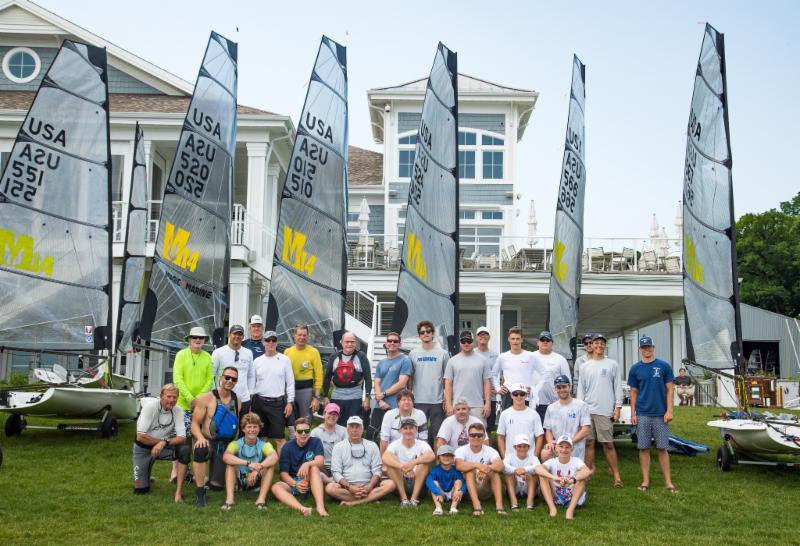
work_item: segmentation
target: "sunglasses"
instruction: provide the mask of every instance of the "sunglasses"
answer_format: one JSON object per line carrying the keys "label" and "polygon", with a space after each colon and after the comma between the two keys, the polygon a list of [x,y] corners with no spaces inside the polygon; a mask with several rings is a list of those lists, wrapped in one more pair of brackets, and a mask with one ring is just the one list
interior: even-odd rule
{"label": "sunglasses", "polygon": [[528,394],[524,391],[515,391],[511,393],[513,397],[514,396],[525,396]]}
{"label": "sunglasses", "polygon": [[239,353],[237,350],[235,353],[235,357],[234,361],[237,362],[239,361]]}
{"label": "sunglasses", "polygon": [[224,380],[234,382],[238,382],[238,377],[228,375],[224,375],[222,376]]}
{"label": "sunglasses", "polygon": [[387,339],[386,342],[389,343],[395,343],[399,344],[400,342],[400,340],[398,339]]}
{"label": "sunglasses", "polygon": [[265,343],[275,343],[277,342],[277,338],[271,337],[264,340]]}
{"label": "sunglasses", "polygon": [[462,344],[471,344],[473,343],[473,339],[461,339],[460,342]]}
{"label": "sunglasses", "polygon": [[469,437],[474,438],[483,438],[485,434],[481,433],[471,433],[470,432]]}
{"label": "sunglasses", "polygon": [[205,340],[205,337],[203,336],[190,336],[189,335],[190,339],[195,340],[199,339],[201,340]]}
{"label": "sunglasses", "polygon": [[310,428],[306,428],[304,429],[296,429],[296,433],[299,434],[303,435],[310,434]]}
{"label": "sunglasses", "polygon": [[552,340],[550,339],[541,339],[540,337],[539,341],[542,342],[552,343]]}
{"label": "sunglasses", "polygon": [[418,331],[419,335],[423,335],[432,333],[434,331],[430,329],[423,329],[423,330]]}

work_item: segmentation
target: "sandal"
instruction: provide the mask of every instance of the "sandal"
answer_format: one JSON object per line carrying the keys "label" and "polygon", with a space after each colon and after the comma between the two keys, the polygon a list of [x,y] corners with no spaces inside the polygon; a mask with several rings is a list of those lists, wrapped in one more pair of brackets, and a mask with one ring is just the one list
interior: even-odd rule
{"label": "sandal", "polygon": [[507,513],[504,508],[498,508],[495,512],[499,515],[506,516],[507,514]]}
{"label": "sandal", "polygon": [[230,510],[233,506],[233,503],[230,503],[226,502],[221,506],[221,510],[226,512]]}
{"label": "sandal", "polygon": [[613,483],[613,487],[616,488],[623,488],[624,486],[623,482],[620,480],[618,480]]}
{"label": "sandal", "polygon": [[518,504],[514,504],[510,506],[510,510],[513,512],[518,512],[519,510],[519,506]]}
{"label": "sandal", "polygon": [[459,511],[457,507],[451,507],[449,511],[450,516],[451,515],[454,515],[459,513]]}
{"label": "sandal", "polygon": [[676,494],[678,493],[678,489],[674,486],[669,486],[665,488],[672,494]]}
{"label": "sandal", "polygon": [[649,489],[649,484],[641,484],[637,489],[642,492],[647,492]]}
{"label": "sandal", "polygon": [[532,504],[530,504],[526,506],[526,510],[530,511],[533,510],[534,510],[535,506]]}
{"label": "sandal", "polygon": [[266,502],[257,502],[256,505],[257,510],[262,510],[266,508]]}
{"label": "sandal", "polygon": [[473,509],[473,516],[478,517],[485,515],[483,509],[479,508],[475,508],[477,509]]}
{"label": "sandal", "polygon": [[443,515],[443,511],[441,507],[436,507],[432,514],[434,516],[439,516]]}

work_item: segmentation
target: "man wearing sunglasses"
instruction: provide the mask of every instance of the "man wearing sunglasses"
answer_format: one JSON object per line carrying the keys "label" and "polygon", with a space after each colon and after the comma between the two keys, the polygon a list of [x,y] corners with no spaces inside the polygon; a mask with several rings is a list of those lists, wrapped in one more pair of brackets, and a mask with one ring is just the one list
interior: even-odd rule
{"label": "man wearing sunglasses", "polygon": [[453,415],[453,400],[466,399],[470,405],[470,413],[485,422],[491,410],[491,369],[488,362],[474,351],[474,339],[471,331],[465,329],[459,336],[461,352],[449,360],[445,372],[445,409],[448,415]]}
{"label": "man wearing sunglasses", "polygon": [[553,385],[555,378],[562,375],[571,377],[570,368],[565,358],[561,355],[553,351],[553,339],[552,334],[548,331],[542,331],[539,336],[538,350],[533,353],[534,360],[540,363],[543,370],[538,385],[538,392],[536,410],[539,414],[541,419],[544,420],[546,411],[548,406],[559,399]]}
{"label": "man wearing sunglasses", "polygon": [[363,438],[363,420],[357,416],[351,416],[347,422],[347,440],[335,444],[331,457],[331,469],[333,482],[328,484],[325,489],[329,496],[339,501],[342,506],[350,506],[374,502],[384,497],[395,490],[395,483],[391,480],[381,480],[382,464],[378,446],[373,442]]}
{"label": "man wearing sunglasses", "polygon": [[322,443],[319,439],[310,436],[311,430],[310,420],[303,418],[298,418],[295,423],[295,438],[286,443],[280,455],[280,480],[273,485],[271,491],[275,498],[289,507],[299,511],[305,516],[311,515],[312,509],[300,503],[297,497],[307,498],[309,492],[311,492],[318,514],[323,517],[329,516],[324,505],[324,490],[320,470],[324,463],[324,448]]}
{"label": "man wearing sunglasses", "polygon": [[505,466],[502,459],[497,451],[491,447],[484,444],[486,434],[484,424],[476,423],[469,426],[469,443],[457,449],[455,453],[456,469],[463,474],[466,481],[467,488],[473,507],[473,516],[483,516],[481,500],[493,495],[496,505],[496,510],[499,515],[506,515],[503,505],[502,486],[502,476]]}
{"label": "man wearing sunglasses", "polygon": [[254,384],[252,392],[252,409],[261,419],[264,425],[259,436],[266,437],[275,441],[279,456],[285,441],[285,430],[292,415],[295,392],[295,381],[291,363],[287,357],[277,351],[278,338],[276,332],[269,330],[263,338],[263,355],[255,359],[253,366],[254,372]]}
{"label": "man wearing sunglasses", "polygon": [[443,403],[444,398],[443,385],[443,376],[449,357],[448,352],[436,344],[435,340],[433,323],[426,320],[417,324],[417,330],[422,347],[411,350],[409,357],[413,367],[413,374],[409,381],[410,385],[409,390],[413,389],[416,400],[415,407],[425,414],[426,420],[430,420],[429,431],[429,437],[431,446],[445,417]]}
{"label": "man wearing sunglasses", "polygon": [[237,324],[230,327],[227,345],[215,349],[212,354],[213,377],[218,381],[222,370],[230,365],[237,369],[242,380],[236,383],[234,390],[242,405],[242,416],[250,412],[251,398],[251,390],[254,384],[253,353],[248,349],[243,347],[244,331],[243,326]]}
{"label": "man wearing sunglasses", "polygon": [[506,440],[512,440],[518,436],[523,435],[528,438],[534,438],[533,449],[533,455],[539,457],[544,441],[544,432],[541,421],[537,412],[525,404],[525,400],[528,394],[528,389],[526,385],[519,383],[510,386],[510,393],[513,400],[512,406],[501,413],[498,423],[497,442],[499,453],[505,458],[507,449]]}
{"label": "man wearing sunglasses", "polygon": [[[194,457],[193,470],[197,487],[196,505],[203,508],[206,504],[206,462],[210,461],[209,486],[215,490],[222,490],[225,485],[225,464],[223,460],[224,451],[229,443],[237,438],[239,430],[238,420],[242,406],[233,390],[238,380],[238,370],[231,365],[222,371],[218,388],[197,397],[192,420],[192,435],[194,439]],[[231,418],[235,421],[230,429],[220,429],[221,425],[232,423]]]}
{"label": "man wearing sunglasses", "polygon": [[395,332],[390,332],[387,336],[385,345],[387,356],[378,363],[373,381],[373,388],[378,406],[372,411],[371,423],[373,427],[380,428],[385,414],[389,409],[397,408],[397,394],[407,387],[409,379],[413,372],[412,364],[406,355],[400,352],[401,336]]}

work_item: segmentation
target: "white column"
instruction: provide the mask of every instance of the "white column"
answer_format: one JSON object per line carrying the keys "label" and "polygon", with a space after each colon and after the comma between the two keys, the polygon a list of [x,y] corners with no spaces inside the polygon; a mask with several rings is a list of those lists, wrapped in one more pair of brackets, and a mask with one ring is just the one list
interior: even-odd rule
{"label": "white column", "polygon": [[151,160],[152,140],[144,140],[143,144],[144,152],[144,158],[147,177],[146,199],[160,199],[160,196],[151,196],[152,188],[152,169]]}
{"label": "white column", "polygon": [[[117,323],[119,311],[121,288],[122,264],[112,264],[112,303],[111,307],[112,311],[111,323],[112,329],[112,347],[116,347],[117,340],[116,339],[119,326]],[[115,373],[119,373],[121,365],[121,356],[115,356],[112,360],[112,369]]]}
{"label": "white column", "polygon": [[685,319],[682,310],[671,314],[669,319],[671,342],[669,361],[676,371],[680,366],[681,360],[687,356],[685,342]]}
{"label": "white column", "polygon": [[267,169],[265,201],[265,217],[263,223],[266,230],[266,234],[263,245],[263,253],[266,259],[271,263],[273,253],[276,240],[276,233],[278,221],[279,211],[278,205],[279,201],[279,183],[280,167],[277,165],[270,165]]}
{"label": "white column", "polygon": [[249,299],[251,272],[250,267],[232,267],[230,273],[229,298],[229,325],[237,324],[246,326],[248,317],[249,307]]}
{"label": "white column", "polygon": [[167,353],[163,353],[160,351],[149,351],[148,368],[148,383],[145,392],[149,392],[153,396],[159,396],[154,393],[159,393],[164,383],[164,379],[165,361],[168,357]]}
{"label": "white column", "polygon": [[247,176],[247,209],[251,249],[259,253],[263,243],[264,234],[260,226],[266,224],[264,206],[264,194],[266,183],[266,159],[269,143],[265,142],[246,142],[248,159]]}
{"label": "white column", "polygon": [[502,329],[502,323],[501,306],[503,294],[498,290],[493,290],[485,293],[486,305],[486,325],[490,332],[490,339],[489,348],[494,351],[501,352],[501,342],[503,334]]}

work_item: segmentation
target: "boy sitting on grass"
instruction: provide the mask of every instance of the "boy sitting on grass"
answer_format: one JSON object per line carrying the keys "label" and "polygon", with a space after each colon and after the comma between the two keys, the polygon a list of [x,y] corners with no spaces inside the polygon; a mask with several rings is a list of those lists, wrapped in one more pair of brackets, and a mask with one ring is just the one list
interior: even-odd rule
{"label": "boy sitting on grass", "polygon": [[558,514],[556,505],[566,506],[566,519],[573,519],[576,507],[583,505],[586,499],[586,483],[593,472],[578,458],[572,457],[573,443],[568,435],[558,437],[556,450],[557,456],[546,461],[536,468],[536,472],[540,477],[540,484],[542,495],[550,510],[549,516],[554,517]]}
{"label": "boy sitting on grass", "polygon": [[466,484],[462,474],[454,468],[454,451],[452,447],[446,444],[438,448],[437,453],[439,464],[435,466],[428,475],[425,483],[432,496],[435,507],[432,516],[438,516],[443,514],[442,503],[448,500],[452,502],[449,512],[452,515],[458,513],[458,505],[466,491]]}
{"label": "boy sitting on grass", "polygon": [[236,486],[241,491],[259,489],[259,494],[256,503],[257,509],[265,508],[267,494],[272,483],[275,467],[278,461],[278,455],[270,443],[258,437],[263,424],[257,413],[247,413],[242,419],[241,428],[245,436],[230,443],[223,455],[223,460],[226,464],[226,500],[221,509],[228,512],[234,503],[234,490]]}
{"label": "boy sitting on grass", "polygon": [[541,464],[539,460],[530,450],[531,444],[530,438],[524,434],[517,434],[513,440],[513,449],[507,450],[504,462],[504,470],[507,493],[511,504],[511,511],[519,511],[518,497],[527,496],[526,508],[531,511],[534,507],[534,501],[537,480],[534,469]]}

